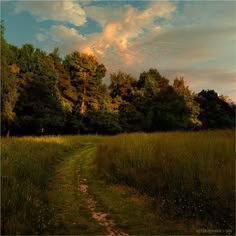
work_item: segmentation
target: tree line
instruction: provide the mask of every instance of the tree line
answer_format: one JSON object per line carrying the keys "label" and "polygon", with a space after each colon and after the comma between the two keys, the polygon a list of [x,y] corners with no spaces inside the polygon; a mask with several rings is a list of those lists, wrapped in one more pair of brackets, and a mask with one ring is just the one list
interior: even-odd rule
{"label": "tree line", "polygon": [[235,104],[224,97],[219,95],[213,90],[203,90],[196,95],[186,86],[183,78],[176,78],[172,83],[156,69],[152,68],[141,73],[138,79],[121,71],[110,74],[110,82],[109,86],[102,82],[106,74],[106,68],[95,56],[76,51],[66,55],[62,60],[57,47],[53,52],[48,53],[29,44],[25,44],[20,48],[10,44],[4,39],[4,28],[1,23],[1,134],[9,136],[11,131],[12,135],[66,134],[90,133],[107,134],[114,134],[122,132],[132,132],[141,131],[150,132],[162,130],[218,129],[235,127]]}

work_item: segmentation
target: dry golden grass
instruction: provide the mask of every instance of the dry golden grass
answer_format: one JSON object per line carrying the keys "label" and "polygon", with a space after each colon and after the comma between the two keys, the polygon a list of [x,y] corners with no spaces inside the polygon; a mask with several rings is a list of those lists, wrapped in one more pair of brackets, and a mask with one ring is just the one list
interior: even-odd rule
{"label": "dry golden grass", "polygon": [[2,217],[2,234],[38,234],[44,231],[51,216],[50,209],[48,209],[48,197],[47,195],[49,180],[54,170],[57,163],[67,156],[68,153],[83,146],[84,143],[91,142],[99,137],[83,136],[73,136],[55,137],[28,137],[1,139],[1,203],[2,207],[1,211]]}
{"label": "dry golden grass", "polygon": [[235,133],[231,130],[224,131],[184,132],[177,132],[146,134],[142,133],[128,134],[124,134],[109,138],[99,145],[97,151],[95,161],[97,167],[98,173],[109,181],[116,183],[126,184],[135,187],[141,192],[145,192],[158,199],[160,207],[170,216],[188,218],[198,218],[222,228],[228,227],[232,228],[234,224],[234,195],[235,171],[234,167],[235,149]]}

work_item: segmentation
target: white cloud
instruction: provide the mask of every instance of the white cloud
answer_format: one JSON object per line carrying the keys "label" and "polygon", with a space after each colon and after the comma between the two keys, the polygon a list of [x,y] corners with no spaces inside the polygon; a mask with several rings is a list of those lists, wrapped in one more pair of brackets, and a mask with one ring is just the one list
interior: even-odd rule
{"label": "white cloud", "polygon": [[58,2],[52,1],[22,1],[16,2],[15,13],[19,13],[25,11],[36,17],[36,20],[40,21],[51,20],[62,22],[67,22],[77,26],[83,25],[86,21],[86,16],[84,11],[81,7],[77,2],[70,1],[63,0],[65,1],[56,1]]}
{"label": "white cloud", "polygon": [[[214,9],[209,9],[210,7],[214,8],[214,3],[207,3],[206,9],[204,9],[205,4],[195,3],[191,4],[187,3],[183,10],[183,15],[176,11],[176,3],[159,1],[157,2],[150,2],[145,9],[141,10],[130,5],[124,5],[115,9],[104,7],[89,6],[84,5],[85,13],[88,17],[98,22],[102,27],[102,32],[85,35],[81,35],[75,28],[71,28],[60,25],[52,26],[47,35],[51,42],[48,46],[51,50],[55,47],[59,47],[63,54],[69,53],[74,50],[95,54],[101,62],[105,64],[109,72],[120,70],[130,73],[137,77],[143,70],[147,70],[152,67],[157,68],[163,74],[173,79],[176,75],[180,76],[184,76],[191,89],[198,91],[202,89],[214,89],[221,93],[232,96],[233,93],[231,88],[235,86],[235,79],[236,49],[234,45],[236,40],[235,33],[235,24],[229,21],[232,13],[228,15],[229,5],[224,9],[222,4],[217,5],[217,19],[213,17]],[[155,23],[157,18],[165,18],[165,24],[159,24]],[[43,35],[38,34],[36,38],[40,41],[45,40]],[[211,19],[207,19],[207,10],[211,11]],[[212,27],[207,27],[209,22]]]}
{"label": "white cloud", "polygon": [[150,3],[149,7],[138,15],[138,19],[142,19],[143,20],[148,19],[152,17],[160,17],[169,19],[171,18],[171,14],[175,11],[176,8],[174,4],[166,1],[167,2],[161,1],[154,1]]}
{"label": "white cloud", "polygon": [[[84,8],[88,17],[92,18],[96,21],[103,27],[103,32],[99,35],[90,35],[88,42],[90,48],[93,47],[93,42],[96,42],[96,45],[93,50],[94,53],[99,52],[99,56],[103,56],[103,60],[107,60],[110,65],[111,61],[111,54],[115,57],[120,57],[120,67],[132,66],[137,60],[141,61],[141,55],[134,51],[130,50],[133,44],[142,37],[144,37],[147,32],[153,32],[157,33],[161,31],[161,26],[155,24],[154,22],[158,17],[170,19],[171,15],[175,10],[175,6],[173,3],[167,2],[150,2],[145,10],[140,10],[130,5],[124,5],[115,9],[111,9],[104,7],[89,6]],[[110,48],[109,52],[113,52],[112,54],[108,53],[108,48]],[[109,60],[106,59],[109,54]]]}
{"label": "white cloud", "polygon": [[[80,35],[74,28],[68,28],[62,25],[52,26],[48,34],[57,46],[61,48],[62,53],[68,53],[74,50],[78,50],[95,54],[99,58],[105,62],[107,62],[109,68],[113,68],[115,57],[119,58],[116,62],[116,68],[120,66],[122,68],[133,65],[137,60],[141,63],[142,56],[138,52],[130,50],[132,48],[132,44],[137,40],[139,40],[139,36],[144,35],[145,31],[149,31],[157,33],[161,31],[161,26],[154,24],[155,17],[164,17],[169,18],[171,14],[175,9],[175,5],[168,2],[150,2],[148,6],[145,10],[139,10],[129,4],[111,11],[104,7],[89,6],[85,7],[86,14],[98,22],[103,26],[103,31],[100,33],[96,33],[85,36]],[[37,35],[37,40],[42,41],[42,35]],[[47,47],[52,47],[52,43]]]}
{"label": "white cloud", "polygon": [[78,31],[74,28],[68,28],[63,25],[55,25],[51,27],[51,31],[50,32],[51,36],[53,36],[54,40],[60,42],[63,40],[63,41],[68,42],[68,40],[73,40],[70,42],[78,42],[85,39],[85,37],[78,33]]}
{"label": "white cloud", "polygon": [[52,51],[53,48],[58,47],[59,47],[60,51],[62,54],[66,54],[74,50],[79,50],[80,46],[85,44],[85,40],[87,38],[85,37],[78,32],[75,28],[69,28],[63,25],[53,25],[50,29],[40,33],[36,34],[36,40],[37,40],[41,42],[43,40],[47,43],[44,49],[48,51]]}
{"label": "white cloud", "polygon": [[124,23],[131,23],[135,22],[137,24],[135,25],[143,26],[147,26],[147,24],[152,23],[155,18],[156,17],[160,17],[170,19],[171,15],[175,10],[176,8],[172,1],[172,3],[167,1],[151,1],[145,10],[139,10],[136,8],[126,4],[120,7],[117,7],[114,9],[106,7],[89,6],[85,7],[85,10],[88,17],[92,18],[96,21],[103,27],[107,24],[111,22],[115,22],[123,20]]}

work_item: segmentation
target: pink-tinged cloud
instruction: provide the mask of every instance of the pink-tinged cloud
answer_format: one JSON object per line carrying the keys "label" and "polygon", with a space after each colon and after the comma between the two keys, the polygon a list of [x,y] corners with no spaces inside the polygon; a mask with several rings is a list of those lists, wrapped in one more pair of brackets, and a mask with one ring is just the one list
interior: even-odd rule
{"label": "pink-tinged cloud", "polygon": [[[210,26],[206,23],[207,14],[204,8],[186,3],[186,7],[183,10],[185,16],[177,14],[176,2],[168,2],[160,1],[158,2],[150,2],[145,9],[141,10],[130,5],[124,5],[112,10],[105,7],[101,7],[86,5],[83,10],[86,16],[96,21],[102,27],[102,31],[98,33],[92,33],[88,35],[82,35],[77,29],[63,25],[55,25],[46,33],[41,32],[37,36],[37,40],[48,42],[47,49],[51,51],[53,47],[58,46],[63,54],[69,53],[75,50],[93,54],[102,62],[106,65],[109,73],[121,70],[132,74],[137,77],[142,71],[147,70],[152,67],[158,69],[162,73],[172,79],[176,76],[184,76],[186,81],[193,90],[198,91],[202,89],[215,89],[220,93],[236,97],[230,92],[235,85],[235,77],[236,51],[235,46],[236,40],[235,33],[235,26],[227,15],[221,4],[216,4],[219,8],[217,20],[212,17],[207,21]],[[206,3],[206,7],[212,16],[212,4]],[[160,24],[156,19],[165,19],[164,23]],[[190,21],[185,18],[191,15]],[[203,15],[203,19],[199,18],[199,14]],[[228,4],[226,8],[228,12]]]}

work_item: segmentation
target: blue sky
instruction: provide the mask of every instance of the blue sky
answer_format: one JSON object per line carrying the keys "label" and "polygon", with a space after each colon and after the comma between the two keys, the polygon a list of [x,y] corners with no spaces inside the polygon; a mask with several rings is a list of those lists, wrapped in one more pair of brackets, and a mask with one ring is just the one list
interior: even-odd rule
{"label": "blue sky", "polygon": [[186,82],[193,91],[198,92],[202,89],[214,89],[220,94],[227,95],[236,102],[236,1],[89,1],[36,1],[1,1],[1,17],[4,21],[6,29],[5,36],[9,43],[20,46],[26,43],[30,43],[37,47],[50,52],[56,47],[60,48],[61,56],[76,50],[94,54],[106,65],[109,73],[121,70],[137,77],[143,71],[153,67],[172,80],[177,76],[183,76]]}

